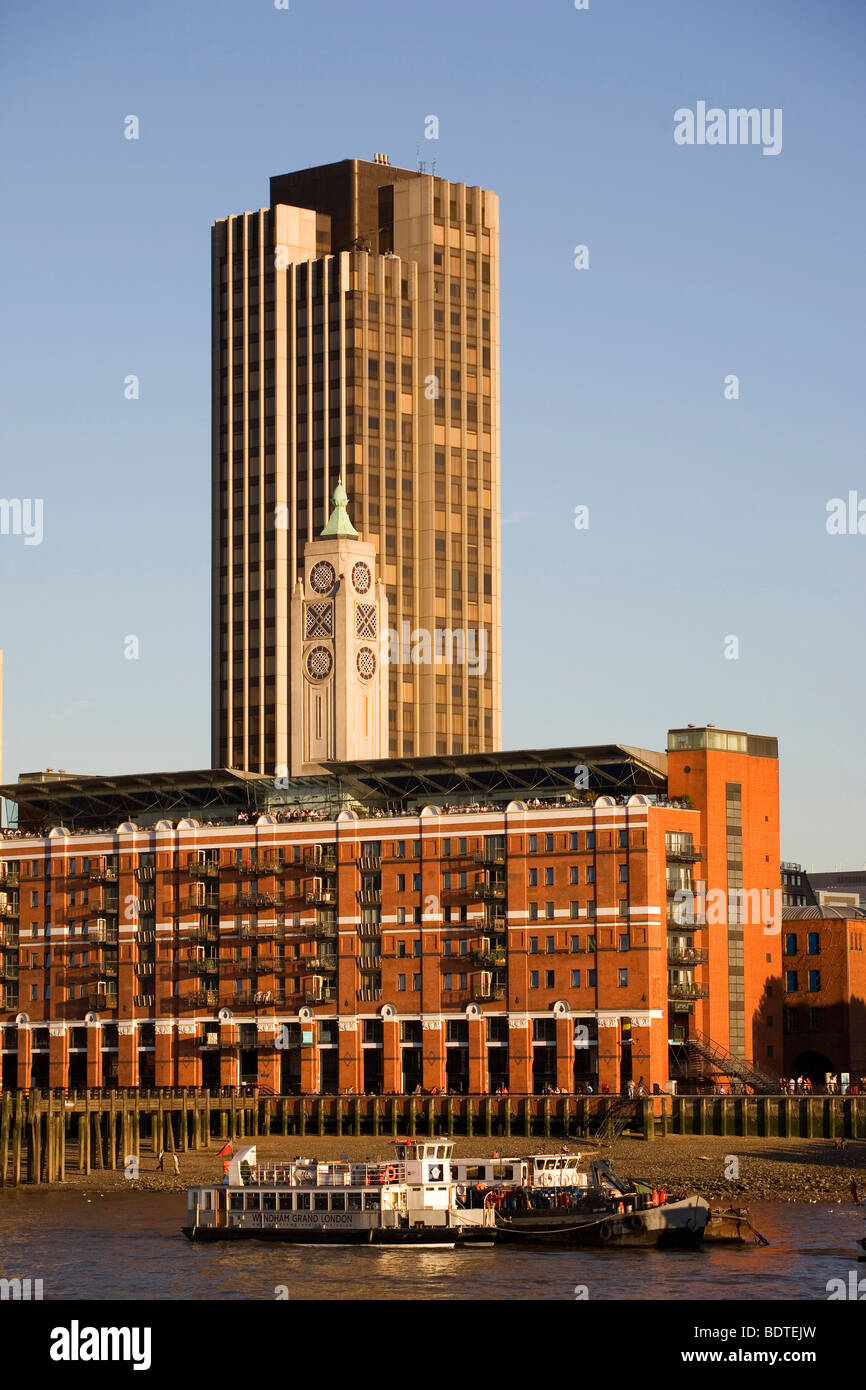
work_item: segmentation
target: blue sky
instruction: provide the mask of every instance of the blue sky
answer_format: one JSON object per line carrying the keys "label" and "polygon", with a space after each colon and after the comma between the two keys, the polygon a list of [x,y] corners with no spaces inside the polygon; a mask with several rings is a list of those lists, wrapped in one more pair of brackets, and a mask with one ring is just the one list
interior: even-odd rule
{"label": "blue sky", "polygon": [[[401,166],[435,158],[440,175],[497,190],[502,212],[504,690],[506,748],[618,741],[663,748],[666,729],[695,721],[780,737],[784,855],[820,869],[864,863],[862,697],[866,667],[861,633],[866,535],[828,536],[826,502],[866,488],[863,449],[864,7],[855,0],[591,1],[587,12],[567,0],[534,3],[292,2],[287,12],[264,0],[149,0],[148,5],[52,2],[6,8],[1,61],[6,208],[0,227],[5,358],[0,415],[0,497],[45,499],[43,544],[0,534],[0,644],[6,657],[3,778],[47,766],[94,772],[200,767],[209,764],[209,226],[215,218],[266,204],[270,174],[381,150]],[[773,158],[754,146],[677,146],[673,112],[697,105],[783,109],[783,150]],[[126,374],[140,376],[140,400],[123,399]],[[126,115],[139,116],[141,139],[122,138]],[[574,530],[574,506],[589,506],[589,530]],[[140,660],[124,660],[125,636],[139,637]],[[589,269],[573,268],[575,245],[589,246]],[[426,115],[439,116],[439,140],[424,140]],[[739,400],[724,399],[726,375],[739,376]],[[739,659],[724,658],[726,637],[738,637]]]}

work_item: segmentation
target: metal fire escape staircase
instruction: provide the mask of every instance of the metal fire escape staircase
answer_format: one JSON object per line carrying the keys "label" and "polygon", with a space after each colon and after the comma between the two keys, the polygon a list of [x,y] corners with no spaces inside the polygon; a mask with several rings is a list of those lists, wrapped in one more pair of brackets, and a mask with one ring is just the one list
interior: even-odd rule
{"label": "metal fire escape staircase", "polygon": [[778,1092],[779,1080],[761,1069],[750,1059],[736,1056],[723,1046],[702,1033],[696,1032],[685,1040],[684,1045],[690,1053],[709,1065],[711,1073],[737,1079],[749,1086],[756,1092],[773,1093]]}

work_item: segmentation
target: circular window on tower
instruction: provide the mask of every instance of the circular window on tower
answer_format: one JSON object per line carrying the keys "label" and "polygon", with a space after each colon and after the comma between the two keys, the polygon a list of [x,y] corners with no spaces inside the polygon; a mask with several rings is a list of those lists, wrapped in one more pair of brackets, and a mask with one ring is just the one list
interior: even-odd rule
{"label": "circular window on tower", "polygon": [[336,574],[333,566],[328,561],[320,561],[315,564],[310,572],[310,583],[315,592],[326,593],[333,587],[336,579]]}
{"label": "circular window on tower", "polygon": [[352,573],[352,581],[355,591],[362,594],[367,593],[370,588],[372,580],[371,572],[368,566],[364,563],[359,561],[353,566]]}
{"label": "circular window on tower", "polygon": [[306,669],[310,679],[318,681],[325,680],[331,673],[333,666],[333,660],[331,652],[327,648],[320,646],[316,646],[309,651],[306,658]]}
{"label": "circular window on tower", "polygon": [[371,648],[365,646],[359,649],[356,659],[357,670],[361,679],[367,681],[373,677],[376,671],[376,658],[375,654]]}

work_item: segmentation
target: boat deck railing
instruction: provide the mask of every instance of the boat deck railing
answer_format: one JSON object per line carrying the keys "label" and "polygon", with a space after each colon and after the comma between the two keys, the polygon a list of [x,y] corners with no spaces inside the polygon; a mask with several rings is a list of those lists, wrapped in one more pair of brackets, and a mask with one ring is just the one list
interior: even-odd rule
{"label": "boat deck railing", "polygon": [[406,1165],[400,1162],[380,1162],[376,1163],[333,1163],[307,1166],[296,1163],[281,1165],[251,1165],[250,1176],[244,1178],[244,1186],[344,1187],[358,1187],[380,1185],[387,1183],[404,1183],[406,1179]]}

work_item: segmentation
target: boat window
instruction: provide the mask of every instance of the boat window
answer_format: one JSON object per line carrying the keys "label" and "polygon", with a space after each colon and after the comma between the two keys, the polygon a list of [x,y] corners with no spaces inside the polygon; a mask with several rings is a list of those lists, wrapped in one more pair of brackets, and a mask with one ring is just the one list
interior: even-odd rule
{"label": "boat window", "polygon": [[347,1208],[351,1211],[360,1211],[362,1207],[362,1193],[352,1192],[347,1193]]}
{"label": "boat window", "polygon": [[436,1156],[441,1159],[444,1159],[447,1155],[447,1146],[443,1145],[438,1145],[436,1151]]}
{"label": "boat window", "polygon": [[302,1211],[308,1211],[310,1208],[310,1194],[306,1192],[301,1192],[297,1194],[297,1210]]}
{"label": "boat window", "polygon": [[380,1205],[380,1194],[377,1192],[364,1193],[364,1210],[369,1211],[379,1210]]}
{"label": "boat window", "polygon": [[246,1210],[258,1210],[260,1203],[260,1194],[257,1192],[247,1192],[245,1195],[245,1206]]}
{"label": "boat window", "polygon": [[230,1209],[233,1211],[243,1210],[244,1204],[244,1193],[232,1193],[230,1196]]}
{"label": "boat window", "polygon": [[203,1201],[202,1205],[204,1210],[212,1210],[213,1196],[212,1192],[206,1191],[203,1195]]}
{"label": "boat window", "polygon": [[467,1165],[465,1172],[465,1176],[467,1180],[472,1179],[483,1179],[486,1175],[486,1165]]}
{"label": "boat window", "polygon": [[314,1194],[314,1210],[319,1211],[328,1211],[328,1193],[317,1193]]}
{"label": "boat window", "polygon": [[279,1209],[282,1211],[291,1211],[293,1204],[293,1193],[279,1193]]}
{"label": "boat window", "polygon": [[341,1193],[333,1193],[331,1199],[331,1209],[335,1211],[345,1211],[345,1194]]}
{"label": "boat window", "polygon": [[494,1165],[492,1169],[492,1178],[502,1180],[508,1180],[513,1178],[514,1171],[512,1165]]}
{"label": "boat window", "polygon": [[276,1200],[277,1194],[274,1192],[264,1192],[262,1195],[262,1209],[266,1211],[276,1211]]}

